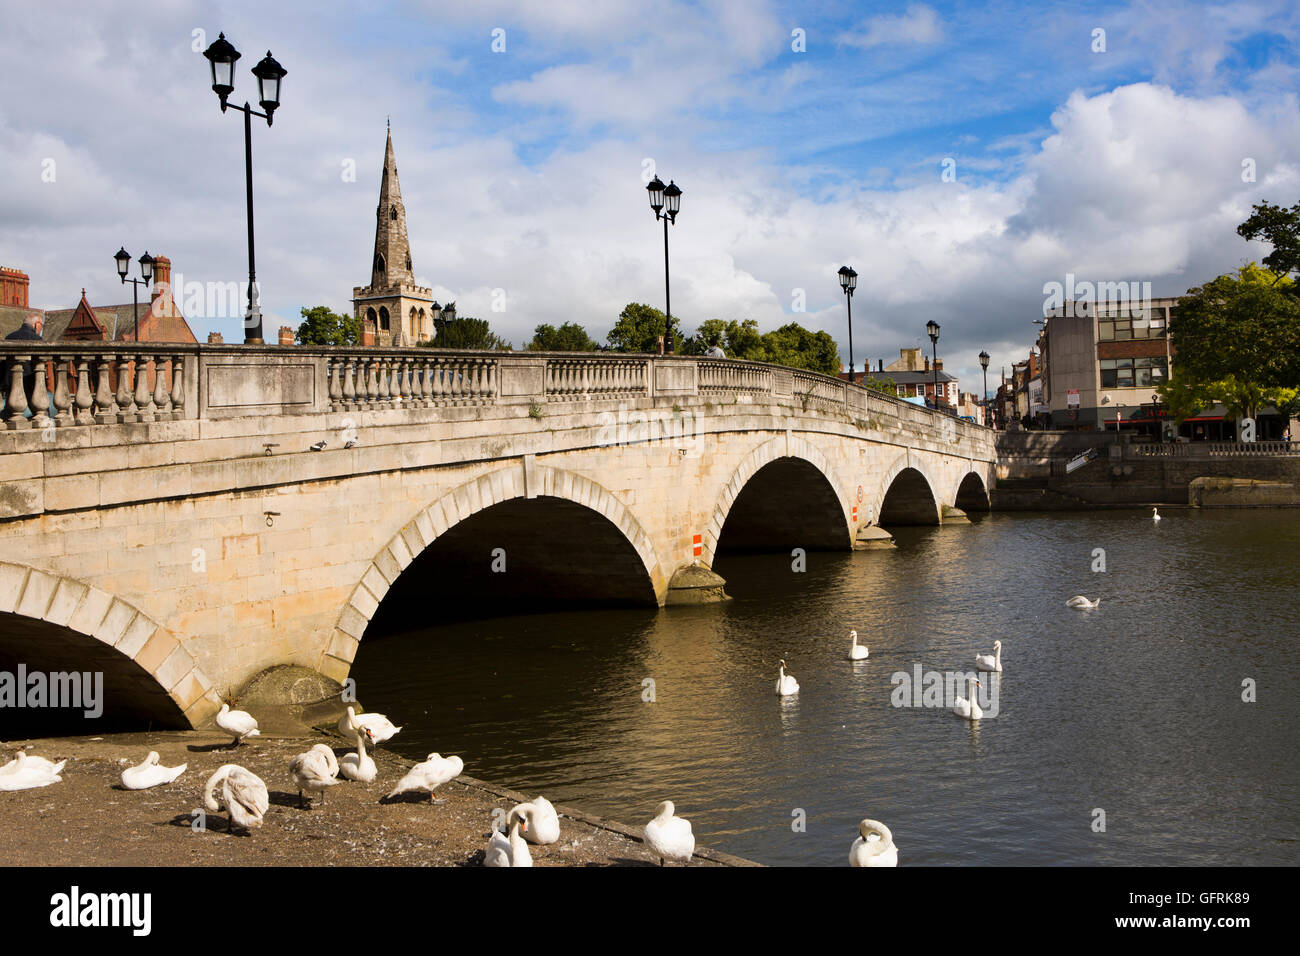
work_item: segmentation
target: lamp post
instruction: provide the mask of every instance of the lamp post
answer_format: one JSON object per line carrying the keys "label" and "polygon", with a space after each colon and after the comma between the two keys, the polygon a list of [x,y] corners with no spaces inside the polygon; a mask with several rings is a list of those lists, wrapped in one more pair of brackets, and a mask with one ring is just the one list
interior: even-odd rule
{"label": "lamp post", "polygon": [[[269,128],[272,124],[274,111],[279,105],[281,80],[288,72],[272,57],[269,49],[267,55],[251,71],[258,81],[259,103],[266,112],[260,113],[252,109],[247,101],[242,107],[235,106],[229,107],[244,113],[247,216],[247,235],[249,270],[248,309],[245,316],[245,344],[263,344],[262,321],[256,288],[254,242],[251,143],[251,117],[255,115],[266,119]],[[222,113],[228,108],[227,98],[234,89],[234,65],[241,55],[220,33],[218,38],[204,53],[211,66],[213,91],[219,96]]]}
{"label": "lamp post", "polygon": [[984,396],[985,425],[992,428],[989,412],[989,405],[987,379],[987,373],[990,357],[988,353],[982,350],[979,354],[979,359],[983,372]]}
{"label": "lamp post", "polygon": [[851,299],[857,283],[857,273],[851,267],[843,266],[838,271],[840,285],[846,296],[850,358],[849,381],[851,385],[854,380],[854,367],[851,324]]}
{"label": "lamp post", "polygon": [[933,357],[934,383],[933,385],[934,405],[935,409],[938,410],[937,347],[937,342],[940,332],[940,326],[931,319],[926,326],[927,332],[932,341]]}
{"label": "lamp post", "polygon": [[130,267],[131,255],[121,246],[114,256],[119,276],[123,284],[130,282],[133,286],[133,316],[135,341],[139,341],[138,285],[143,284],[147,286],[152,282],[155,261],[147,251],[138,259],[141,269],[142,279],[128,279],[127,274]]}
{"label": "lamp post", "polygon": [[668,228],[670,222],[674,224],[679,209],[682,191],[672,180],[666,187],[657,175],[647,186],[651,208],[656,216],[656,220],[662,219],[664,224],[665,289],[666,305],[666,313],[664,346],[665,354],[672,354],[673,348],[669,271]]}

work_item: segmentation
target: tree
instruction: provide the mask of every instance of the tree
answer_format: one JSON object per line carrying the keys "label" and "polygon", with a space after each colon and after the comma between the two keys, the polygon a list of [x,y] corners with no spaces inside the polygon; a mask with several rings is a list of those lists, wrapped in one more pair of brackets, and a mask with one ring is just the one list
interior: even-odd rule
{"label": "tree", "polygon": [[1179,424],[1200,411],[1219,403],[1223,404],[1229,417],[1239,422],[1242,418],[1255,418],[1262,408],[1270,405],[1287,415],[1295,412],[1300,396],[1300,387],[1272,386],[1262,385],[1254,381],[1242,380],[1232,375],[1216,381],[1192,381],[1184,368],[1176,366],[1168,382],[1158,389],[1163,401],[1167,403]]}
{"label": "tree", "polygon": [[758,332],[757,321],[749,319],[738,322],[733,320],[711,319],[700,323],[695,333],[683,343],[683,354],[704,355],[714,344],[723,349],[729,358],[740,360],[765,361],[762,335]]}
{"label": "tree", "polygon": [[896,382],[889,376],[876,377],[868,376],[861,379],[860,384],[866,388],[878,391],[894,397],[898,396],[898,387]]}
{"label": "tree", "polygon": [[565,351],[576,352],[595,351],[599,345],[589,336],[584,328],[575,322],[568,322],[557,328],[548,324],[537,325],[533,339],[525,347],[532,351]]}
{"label": "tree", "polygon": [[[1236,229],[1238,234],[1248,240],[1264,239],[1273,245],[1273,251],[1262,259],[1264,266],[1278,276],[1286,277],[1300,269],[1300,202],[1289,209],[1263,202],[1254,205],[1252,215]],[[1297,289],[1293,286],[1289,289],[1294,295]]]}
{"label": "tree", "polygon": [[640,353],[653,353],[657,351],[659,338],[665,334],[665,317],[663,312],[650,306],[638,303],[629,303],[623,310],[606,338],[610,346],[614,351]]}
{"label": "tree", "polygon": [[334,313],[326,306],[318,306],[310,309],[303,306],[300,310],[303,320],[296,332],[296,341],[302,345],[326,345],[349,346],[356,345],[360,340],[360,319]]}
{"label": "tree", "polygon": [[447,318],[438,317],[434,318],[435,336],[431,342],[418,343],[429,347],[442,348],[484,350],[511,350],[511,344],[492,332],[486,320],[469,317],[459,317]]}
{"label": "tree", "polygon": [[768,362],[836,376],[840,370],[838,347],[833,337],[824,331],[813,332],[793,322],[763,336],[763,348]]}

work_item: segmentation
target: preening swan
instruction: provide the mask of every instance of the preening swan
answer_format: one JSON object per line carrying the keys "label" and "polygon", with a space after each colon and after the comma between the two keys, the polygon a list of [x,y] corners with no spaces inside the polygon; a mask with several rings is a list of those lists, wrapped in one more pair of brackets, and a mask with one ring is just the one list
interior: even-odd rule
{"label": "preening swan", "polygon": [[347,779],[364,783],[371,783],[377,778],[377,767],[374,760],[366,752],[365,746],[366,742],[372,739],[370,729],[362,728],[360,733],[357,737],[357,748],[356,753],[349,753],[345,755],[340,763],[340,774]]}
{"label": "preening swan", "polygon": [[852,642],[847,659],[854,660],[866,659],[869,655],[869,649],[864,645],[857,644],[857,634],[856,630],[851,630],[850,634]]}
{"label": "preening swan", "polygon": [[976,686],[982,686],[978,680],[972,676],[967,679],[967,697],[957,696],[952,712],[963,719],[976,720],[982,718],[983,712],[978,703],[975,690]]}
{"label": "preening swan", "polygon": [[484,866],[495,867],[533,867],[531,854],[521,832],[528,833],[530,829],[527,821],[531,817],[533,808],[531,804],[522,804],[512,809],[508,817],[509,835],[508,839],[498,831],[494,830],[485,853]]}
{"label": "preening swan", "polygon": [[978,670],[989,672],[1002,672],[1002,667],[1000,662],[1001,640],[995,640],[994,645],[994,655],[977,655],[975,659]]}
{"label": "preening swan", "polygon": [[796,679],[791,675],[785,674],[785,661],[781,659],[780,664],[779,676],[775,686],[775,693],[780,696],[788,696],[798,693],[799,689],[799,685]]}
{"label": "preening swan", "polygon": [[898,862],[897,849],[892,840],[892,832],[882,823],[869,819],[863,819],[858,826],[860,835],[851,846],[849,857],[851,867],[896,867]]}
{"label": "preening swan", "polygon": [[426,761],[413,766],[388,795],[389,799],[405,792],[429,790],[431,803],[441,803],[441,800],[434,800],[433,793],[438,787],[460,775],[464,766],[463,761],[458,755],[444,758],[438,753],[431,753]]}
{"label": "preening swan", "polygon": [[647,824],[644,830],[644,839],[647,846],[660,860],[660,865],[664,866],[666,859],[689,863],[695,849],[695,841],[689,821],[683,818],[674,816],[675,809],[672,801],[665,801],[658,806],[656,817]]}
{"label": "preening swan", "polygon": [[122,786],[129,790],[142,790],[173,782],[187,770],[187,764],[169,768],[159,765],[160,756],[157,752],[151,751],[141,764],[123,770],[120,777]]}
{"label": "preening swan", "polygon": [[60,773],[66,764],[66,759],[57,763],[19,751],[11,762],[0,768],[0,791],[18,791],[45,787],[61,781]]}
{"label": "preening swan", "polygon": [[303,790],[320,792],[322,807],[324,800],[324,793],[327,788],[338,784],[337,775],[340,769],[331,748],[324,744],[316,744],[309,750],[294,757],[289,764],[289,773],[299,791],[299,807],[304,806]]}
{"label": "preening swan", "polygon": [[215,719],[218,727],[234,735],[234,740],[231,747],[237,747],[245,737],[260,735],[257,721],[248,713],[244,711],[231,711],[228,703],[223,703],[220,711]]}
{"label": "preening swan", "polygon": [[525,831],[525,837],[529,842],[540,845],[556,844],[560,836],[560,825],[558,815],[553,805],[544,797],[538,796],[525,805],[531,807],[532,811],[528,818],[528,826]]}
{"label": "preening swan", "polygon": [[1153,507],[1153,511],[1152,520],[1156,522],[1160,521],[1161,517],[1158,512],[1158,508]]}
{"label": "preening swan", "polygon": [[1086,597],[1081,595],[1077,595],[1070,598],[1066,603],[1067,607],[1079,609],[1090,609],[1099,607],[1100,601],[1100,597],[1094,600],[1090,600]]}
{"label": "preening swan", "polygon": [[376,747],[395,736],[402,728],[393,724],[385,715],[378,713],[369,713],[355,714],[355,707],[349,706],[338,724],[338,731],[349,739],[355,739],[356,733],[354,727],[364,727],[371,731],[370,744]]}
{"label": "preening swan", "polygon": [[236,824],[248,829],[262,825],[264,815],[269,807],[269,796],[266,785],[257,775],[238,765],[223,765],[209,779],[204,789],[204,805],[208,812],[216,813],[224,807],[229,814],[228,831]]}

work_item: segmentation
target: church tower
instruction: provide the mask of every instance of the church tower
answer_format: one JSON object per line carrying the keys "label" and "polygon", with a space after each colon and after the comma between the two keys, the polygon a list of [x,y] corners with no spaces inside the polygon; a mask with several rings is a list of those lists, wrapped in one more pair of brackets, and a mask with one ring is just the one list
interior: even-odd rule
{"label": "church tower", "polygon": [[362,343],[409,346],[433,337],[436,305],[430,288],[416,286],[410,254],[405,205],[402,200],[390,129],[387,136],[377,212],[376,233],[369,286],[354,288],[354,316],[362,320]]}

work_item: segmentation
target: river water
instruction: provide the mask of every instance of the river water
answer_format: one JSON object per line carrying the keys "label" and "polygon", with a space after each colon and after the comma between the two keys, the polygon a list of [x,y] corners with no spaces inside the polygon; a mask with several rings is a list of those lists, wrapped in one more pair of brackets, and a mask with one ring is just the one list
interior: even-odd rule
{"label": "river water", "polygon": [[[844,865],[860,818],[876,818],[891,827],[902,865],[1297,864],[1300,835],[1295,591],[1300,511],[1177,511],[1155,525],[1146,511],[988,515],[969,525],[899,529],[893,551],[809,554],[806,572],[795,573],[789,554],[736,556],[717,560],[734,601],[694,609],[566,611],[456,623],[364,641],[353,671],[362,701],[405,725],[393,749],[415,759],[435,751],[462,754],[468,773],[640,827],[667,798],[692,822],[698,843],[776,865]],[[895,673],[966,671],[1001,638],[1004,674],[982,684],[997,714],[971,724],[942,707],[896,706]],[[773,689],[780,657],[802,685],[797,697],[778,699]],[[850,627],[871,650],[866,662],[846,661]],[[1073,611],[1064,602],[1077,593],[1103,598],[1097,610]],[[1243,702],[1244,681],[1254,682],[1256,702]]]}

